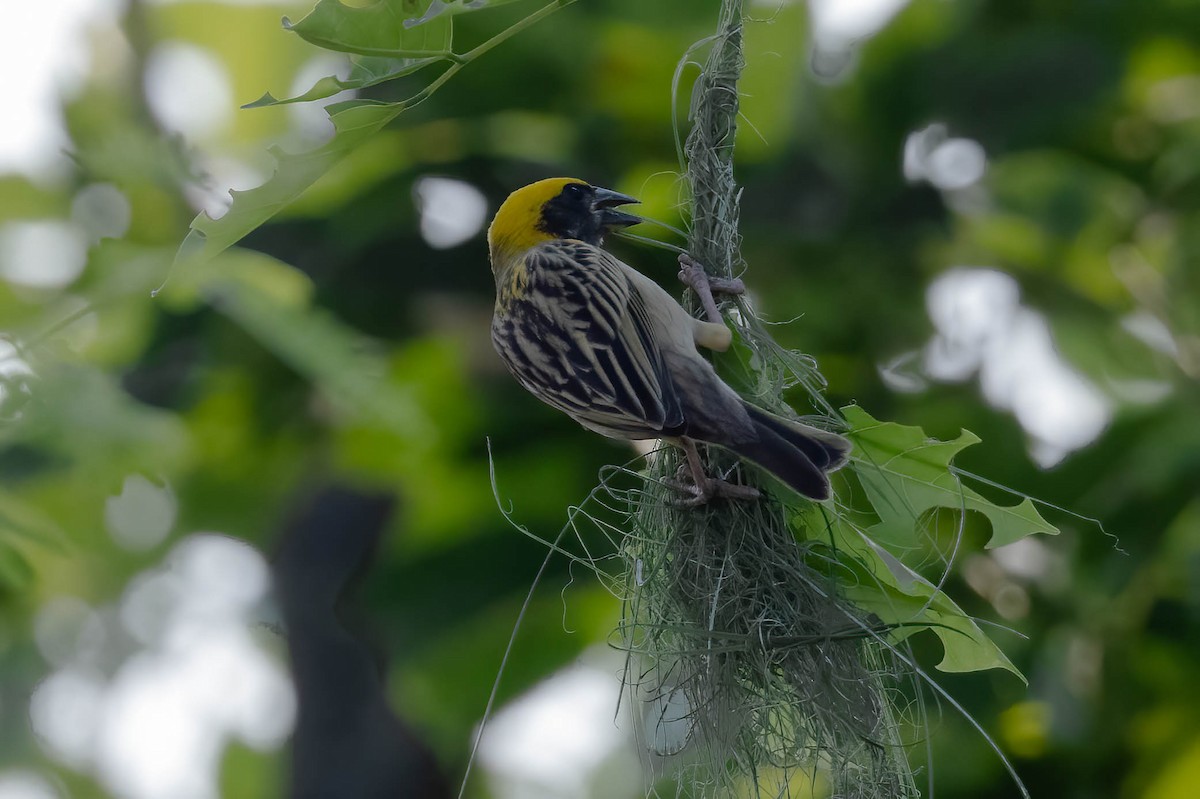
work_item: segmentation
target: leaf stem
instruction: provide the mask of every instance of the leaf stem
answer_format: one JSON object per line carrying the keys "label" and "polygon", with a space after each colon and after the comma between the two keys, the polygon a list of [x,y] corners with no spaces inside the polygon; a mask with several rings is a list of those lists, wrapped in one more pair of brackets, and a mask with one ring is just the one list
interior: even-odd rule
{"label": "leaf stem", "polygon": [[532,14],[524,18],[461,56],[464,64],[468,63],[513,36],[560,9],[573,4],[578,0],[555,0]]}
{"label": "leaf stem", "polygon": [[404,111],[416,106],[428,99],[455,74],[464,67],[506,40],[560,9],[572,4],[578,0],[556,0],[516,23],[465,53],[454,57],[454,62],[449,68],[414,95],[395,104],[395,113],[387,120],[389,122]]}

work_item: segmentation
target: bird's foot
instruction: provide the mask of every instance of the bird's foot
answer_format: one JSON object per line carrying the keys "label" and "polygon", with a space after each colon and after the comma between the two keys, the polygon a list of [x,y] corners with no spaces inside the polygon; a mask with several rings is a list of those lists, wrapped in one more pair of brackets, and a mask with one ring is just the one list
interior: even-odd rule
{"label": "bird's foot", "polygon": [[[705,477],[698,481],[686,479],[681,475],[667,481],[668,485],[680,492],[681,496],[674,499],[669,503],[676,507],[689,508],[699,507],[715,499],[725,499],[743,501],[755,500],[761,497],[760,491],[754,487],[730,482],[719,478]],[[686,467],[680,471],[685,472]]]}
{"label": "bird's foot", "polygon": [[742,294],[746,290],[743,281],[736,278],[730,279],[709,276],[701,265],[685,252],[679,256],[679,279],[696,293],[710,322],[722,323],[722,319],[713,297],[713,293],[732,294]]}
{"label": "bird's foot", "polygon": [[739,278],[725,278],[709,276],[702,266],[687,253],[681,253],[678,258],[680,266],[680,279],[687,285],[698,291],[696,284],[699,283],[708,285],[710,293],[717,294],[741,295],[745,293],[745,283]]}

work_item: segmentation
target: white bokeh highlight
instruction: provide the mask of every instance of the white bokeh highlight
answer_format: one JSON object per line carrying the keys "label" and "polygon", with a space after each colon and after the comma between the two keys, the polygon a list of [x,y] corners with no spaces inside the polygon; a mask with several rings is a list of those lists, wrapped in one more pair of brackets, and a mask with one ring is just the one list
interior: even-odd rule
{"label": "white bokeh highlight", "polygon": [[684,691],[679,686],[668,690],[664,688],[649,700],[644,710],[643,725],[643,736],[651,751],[661,756],[671,756],[680,753],[690,741],[694,727],[692,707]]}
{"label": "white bokeh highlight", "polygon": [[220,758],[231,739],[260,750],[278,748],[292,729],[297,705],[288,674],[257,642],[251,630],[253,615],[269,589],[269,569],[260,554],[242,542],[212,533],[188,536],[170,552],[163,565],[131,580],[116,617],[130,637],[142,644],[107,676],[83,664],[78,654],[72,662],[55,670],[36,690],[30,704],[30,721],[48,753],[73,768],[91,770],[110,793],[120,799],[217,799]]}
{"label": "white bokeh highlight", "polygon": [[23,769],[15,769],[10,771],[0,772],[0,799],[61,799],[62,795],[51,784],[48,780],[34,771]]}
{"label": "white bokeh highlight", "polygon": [[131,205],[126,195],[115,186],[109,183],[93,183],[82,188],[75,194],[71,204],[71,220],[86,236],[90,243],[96,243],[105,238],[120,238],[127,232],[132,220],[132,212]]}
{"label": "white bokeh highlight", "polygon": [[96,660],[107,638],[104,623],[98,612],[78,597],[61,595],[52,597],[39,609],[34,619],[34,639],[41,654],[50,663],[56,666],[66,666],[76,662],[90,662]]}
{"label": "white bokeh highlight", "polygon": [[69,666],[54,672],[39,685],[31,697],[29,715],[31,723],[41,742],[51,755],[64,764],[76,769],[83,769],[88,766],[96,745],[96,738],[105,703],[106,680],[98,670],[81,666]]}
{"label": "white bokeh highlight", "polygon": [[880,32],[911,0],[807,0],[814,51],[812,58],[814,71],[822,77],[833,78],[843,74],[850,63],[857,45]]}
{"label": "white bokeh highlight", "polygon": [[981,180],[987,170],[987,157],[984,148],[976,141],[968,138],[950,137],[945,124],[935,123],[912,133],[906,139],[903,158],[903,173],[910,182],[927,182],[942,191],[952,192],[966,189]]}
{"label": "white bokeh highlight", "polygon": [[434,249],[447,249],[463,243],[479,233],[485,224],[487,212],[487,200],[481,191],[469,183],[459,180],[441,177],[423,177],[416,182],[414,190],[420,215],[420,231],[426,242]]}
{"label": "white bokeh highlight", "polygon": [[13,421],[21,417],[20,407],[32,394],[32,381],[35,376],[34,371],[28,362],[21,357],[18,348],[10,341],[0,337],[0,421]]}
{"label": "white bokeh highlight", "polygon": [[4,122],[0,127],[0,173],[20,173],[40,182],[57,181],[70,172],[69,141],[62,119],[61,97],[79,90],[88,73],[91,59],[90,36],[98,25],[115,27],[118,10],[124,6],[123,0],[39,0],[35,2],[12,2],[4,3],[4,25],[8,33],[0,50],[0,75],[4,75]]}
{"label": "white bokeh highlight", "polygon": [[1069,585],[1070,577],[1068,564],[1062,553],[1051,548],[1036,537],[1028,537],[992,550],[990,555],[1009,575],[1020,580],[1037,584],[1046,590],[1054,591],[1064,589]]}
{"label": "white bokeh highlight", "polygon": [[1089,444],[1107,427],[1113,415],[1112,402],[1096,387],[1065,362],[1056,349],[1048,323],[1042,315],[1022,305],[1016,280],[1002,272],[986,268],[958,267],[940,276],[926,291],[927,310],[937,332],[922,352],[924,372],[934,379],[959,383],[977,374],[983,395],[993,406],[1012,412],[1030,438],[1030,455],[1044,468],[1056,464],[1071,452]]}
{"label": "white bokeh highlight", "polygon": [[138,473],[126,477],[120,495],[111,496],[106,500],[104,517],[106,527],[116,543],[130,551],[144,551],[158,545],[167,537],[174,525],[178,509],[178,503],[169,485],[157,485]]}
{"label": "white bokeh highlight", "polygon": [[190,204],[204,211],[214,220],[224,215],[232,205],[234,191],[246,191],[262,185],[269,178],[269,173],[254,167],[233,156],[197,153],[197,161],[204,176],[203,183],[189,183],[184,188],[184,194]]}
{"label": "white bokeh highlight", "polygon": [[85,233],[73,223],[57,220],[43,219],[13,221],[0,226],[0,277],[15,286],[34,289],[61,289],[73,283],[83,272],[87,259],[88,242]]}
{"label": "white bokeh highlight", "polygon": [[641,767],[628,730],[620,730],[614,717],[622,686],[616,671],[586,664],[578,664],[558,672],[500,710],[485,729],[479,748],[479,761],[488,778],[491,795],[499,799],[585,799],[634,796],[644,791]]}
{"label": "white bokeh highlight", "polygon": [[1121,327],[1132,336],[1154,350],[1176,360],[1180,355],[1178,343],[1168,326],[1157,316],[1147,311],[1141,310],[1128,315],[1121,319]]}
{"label": "white bokeh highlight", "polygon": [[[293,129],[299,137],[301,146],[313,147],[333,137],[334,127],[325,109],[328,105],[352,99],[358,95],[355,90],[345,90],[323,99],[286,105]],[[289,96],[297,96],[309,91],[318,80],[332,75],[344,80],[350,75],[350,62],[346,55],[331,53],[323,53],[306,61],[297,72],[289,91]]]}
{"label": "white bokeh highlight", "polygon": [[180,41],[167,41],[156,45],[147,58],[144,80],[147,99],[152,113],[163,128],[193,140],[211,139],[225,131],[232,122],[232,115],[236,106],[227,69],[214,53],[196,45]]}
{"label": "white bokeh highlight", "polygon": [[894,16],[908,4],[911,0],[807,0],[815,36],[828,46],[847,46],[880,32]]}

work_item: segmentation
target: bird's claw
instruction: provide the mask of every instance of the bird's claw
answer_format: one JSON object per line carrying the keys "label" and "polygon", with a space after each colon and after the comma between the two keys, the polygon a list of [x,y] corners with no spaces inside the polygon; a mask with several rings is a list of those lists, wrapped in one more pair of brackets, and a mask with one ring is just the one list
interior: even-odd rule
{"label": "bird's claw", "polygon": [[742,279],[738,278],[707,277],[711,292],[732,295],[741,295],[745,293],[745,285]]}
{"label": "bird's claw", "polygon": [[754,500],[761,497],[760,490],[751,486],[737,484],[715,478],[705,478],[700,484],[677,478],[666,481],[670,486],[684,495],[669,502],[676,507],[693,508],[706,504],[715,498],[744,501]]}
{"label": "bird's claw", "polygon": [[723,278],[709,276],[701,265],[686,253],[681,253],[678,260],[680,265],[679,279],[696,293],[710,322],[722,323],[721,317],[713,298],[713,293],[732,294],[742,294],[745,290],[743,280],[735,278]]}

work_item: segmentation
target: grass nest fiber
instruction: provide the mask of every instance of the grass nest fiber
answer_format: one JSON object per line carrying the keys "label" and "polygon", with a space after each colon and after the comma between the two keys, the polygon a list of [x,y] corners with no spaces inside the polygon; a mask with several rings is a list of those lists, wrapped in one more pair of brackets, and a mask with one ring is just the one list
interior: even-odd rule
{"label": "grass nest fiber", "polygon": [[[679,467],[678,452],[666,447],[650,457],[642,488],[634,493],[622,550],[626,568],[621,644],[629,654],[626,683],[642,718],[647,755],[657,773],[671,779],[679,796],[765,796],[903,797],[919,795],[902,746],[900,719],[911,706],[910,673],[884,638],[878,622],[840,598],[837,560],[814,532],[810,541],[797,523],[795,509],[764,485],[765,475],[715,448],[703,453],[711,472],[764,489],[758,501],[715,501],[697,508],[679,507],[669,482]],[[738,112],[737,83],[743,67],[741,1],[724,0],[716,34],[696,46],[710,48],[692,94],[690,131],[681,151],[693,205],[687,250],[715,276],[733,277],[742,271],[738,225],[739,192],[733,174],[733,144]],[[821,396],[823,382],[812,361],[782,349],[772,339],[745,298],[726,299],[725,308],[738,334],[738,347],[752,375],[754,401],[784,414],[783,389],[800,382],[823,415],[809,421],[834,427],[840,422]]]}

